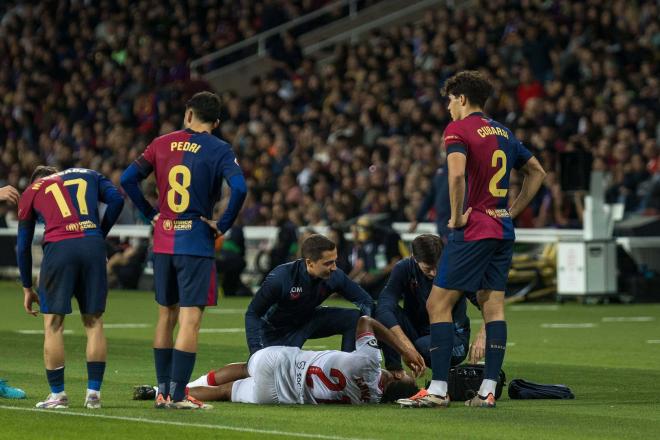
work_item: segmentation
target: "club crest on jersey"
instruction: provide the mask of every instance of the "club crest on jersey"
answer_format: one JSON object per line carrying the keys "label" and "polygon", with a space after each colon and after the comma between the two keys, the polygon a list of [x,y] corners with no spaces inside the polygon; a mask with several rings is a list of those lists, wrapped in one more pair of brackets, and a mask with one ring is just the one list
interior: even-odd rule
{"label": "club crest on jersey", "polygon": [[302,293],[302,287],[298,286],[295,286],[291,288],[290,293],[290,298],[291,300],[295,300],[299,299]]}
{"label": "club crest on jersey", "polygon": [[171,220],[169,219],[165,219],[163,222],[163,229],[169,231],[171,231],[173,227],[173,224]]}

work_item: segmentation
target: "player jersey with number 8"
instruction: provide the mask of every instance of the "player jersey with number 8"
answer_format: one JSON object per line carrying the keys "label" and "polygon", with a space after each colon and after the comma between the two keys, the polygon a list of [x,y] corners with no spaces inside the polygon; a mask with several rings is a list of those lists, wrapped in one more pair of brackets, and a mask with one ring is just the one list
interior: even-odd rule
{"label": "player jersey with number 8", "polygon": [[[170,188],[167,192],[167,202],[171,210],[176,213],[182,213],[188,208],[190,201],[190,196],[188,189],[191,184],[191,172],[185,165],[176,165],[170,169],[168,176],[168,180]],[[180,175],[182,178],[182,182],[178,181]]]}
{"label": "player jersey with number 8", "polygon": [[154,228],[154,253],[161,253],[210,257],[214,256],[213,233],[207,224],[202,221],[199,217],[212,218],[213,208],[221,193],[223,180],[242,173],[230,145],[207,132],[198,132],[188,129],[173,132],[155,139],[135,162],[146,174],[155,171],[158,194],[158,210],[159,216]]}

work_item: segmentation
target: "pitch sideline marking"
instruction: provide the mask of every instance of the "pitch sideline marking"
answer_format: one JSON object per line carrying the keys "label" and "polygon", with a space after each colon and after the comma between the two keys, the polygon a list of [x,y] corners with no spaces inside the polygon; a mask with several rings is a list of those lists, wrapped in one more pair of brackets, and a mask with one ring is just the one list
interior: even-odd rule
{"label": "pitch sideline marking", "polygon": [[205,310],[205,313],[216,314],[241,314],[245,313],[246,309],[226,308],[228,309],[216,308],[209,308]]}
{"label": "pitch sideline marking", "polygon": [[134,422],[138,422],[150,424],[202,428],[230,431],[286,436],[290,437],[311,438],[329,440],[370,440],[363,438],[358,439],[340,436],[331,436],[320,434],[309,434],[283,431],[262,429],[238,427],[223,425],[218,425],[195,423],[188,423],[160,420],[147,419],[138,417],[131,417],[93,414],[77,412],[45,410],[34,408],[29,408],[0,405],[1,410],[2,409],[43,413],[71,416],[75,416],[127,421]]}
{"label": "pitch sideline marking", "polygon": [[[152,326],[149,324],[137,323],[108,323],[104,325],[104,329],[131,329],[148,328]],[[39,335],[44,334],[44,330],[38,329],[25,329],[15,331],[20,334],[31,335]],[[74,334],[74,331],[70,329],[65,329],[63,334]]]}
{"label": "pitch sideline marking", "polygon": [[243,328],[201,328],[198,333],[238,333],[243,332],[246,330]]}
{"label": "pitch sideline marking", "polygon": [[507,308],[507,310],[516,311],[558,311],[560,307],[559,305],[512,305]]}
{"label": "pitch sideline marking", "polygon": [[[152,326],[150,324],[132,323],[121,324],[121,322],[116,324],[104,324],[104,328],[109,329],[133,329],[148,328]],[[199,333],[237,333],[244,332],[245,328],[202,328]],[[27,329],[23,330],[16,330],[16,333],[28,335],[40,335],[44,334],[44,330],[36,329]],[[72,334],[75,332],[69,329],[65,329],[63,334]]]}
{"label": "pitch sideline marking", "polygon": [[598,325],[594,323],[545,323],[540,325],[542,328],[563,329],[588,328],[593,328]]}
{"label": "pitch sideline marking", "polygon": [[[42,335],[44,334],[44,330],[34,329],[28,329],[26,330],[16,330],[16,332],[20,334],[31,335]],[[64,331],[63,329],[63,334],[73,334],[74,332],[75,331],[69,329],[65,329]]]}
{"label": "pitch sideline marking", "polygon": [[630,317],[603,317],[602,320],[604,322],[647,322],[654,321],[656,317],[648,316],[634,316]]}
{"label": "pitch sideline marking", "polygon": [[649,344],[660,344],[660,339],[658,340],[647,340],[646,342]]}

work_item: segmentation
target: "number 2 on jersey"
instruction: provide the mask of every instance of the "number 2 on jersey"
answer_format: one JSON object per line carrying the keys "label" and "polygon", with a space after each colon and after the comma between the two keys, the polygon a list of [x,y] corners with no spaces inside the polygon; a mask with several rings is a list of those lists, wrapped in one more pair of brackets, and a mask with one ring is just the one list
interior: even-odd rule
{"label": "number 2 on jersey", "polygon": [[[76,195],[79,211],[81,215],[88,215],[88,209],[86,199],[87,181],[81,178],[66,180],[63,184],[65,186],[77,185]],[[45,188],[45,193],[51,193],[54,198],[63,218],[71,216],[71,211],[60,188],[57,183],[53,183]]]}
{"label": "number 2 on jersey", "polygon": [[330,369],[330,376],[338,381],[334,383],[331,379],[326,376],[322,369],[316,366],[310,366],[307,371],[306,380],[307,386],[313,389],[313,380],[312,376],[317,376],[327,389],[333,391],[342,391],[346,386],[346,379],[344,375],[340,370],[333,368]]}
{"label": "number 2 on jersey", "polygon": [[507,163],[507,159],[506,155],[504,151],[499,149],[494,151],[492,157],[491,162],[491,166],[494,168],[499,167],[491,179],[489,183],[489,190],[491,194],[495,197],[501,198],[506,196],[508,190],[505,188],[498,188],[498,184],[506,174]]}
{"label": "number 2 on jersey", "polygon": [[[170,208],[173,212],[178,213],[184,212],[188,208],[190,200],[190,195],[187,189],[188,189],[191,183],[191,173],[189,168],[183,165],[177,165],[172,167],[168,175],[168,181],[170,188],[167,193],[167,201]],[[177,203],[176,198],[177,193],[179,196],[179,202]],[[183,176],[180,183],[179,181],[179,175]]]}

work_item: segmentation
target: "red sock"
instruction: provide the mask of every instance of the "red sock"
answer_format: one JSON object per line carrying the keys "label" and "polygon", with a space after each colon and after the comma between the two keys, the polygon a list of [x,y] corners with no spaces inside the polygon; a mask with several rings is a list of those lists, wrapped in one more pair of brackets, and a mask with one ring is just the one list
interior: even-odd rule
{"label": "red sock", "polygon": [[207,375],[207,382],[209,386],[217,386],[216,380],[215,379],[215,375],[214,371],[210,371]]}

